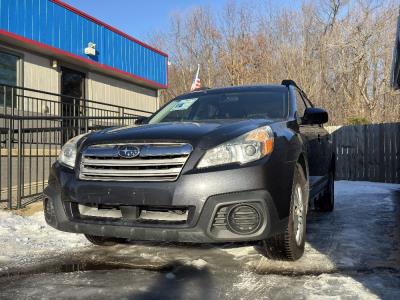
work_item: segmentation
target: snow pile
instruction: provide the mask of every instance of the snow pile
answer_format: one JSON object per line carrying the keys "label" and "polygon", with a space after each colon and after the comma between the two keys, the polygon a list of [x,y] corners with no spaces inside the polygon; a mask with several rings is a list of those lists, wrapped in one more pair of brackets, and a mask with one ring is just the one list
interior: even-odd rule
{"label": "snow pile", "polygon": [[205,260],[201,259],[197,259],[192,261],[191,261],[190,265],[200,270],[205,268],[207,265],[208,264]]}
{"label": "snow pile", "polygon": [[83,235],[63,232],[56,230],[45,223],[43,212],[38,212],[31,216],[21,216],[17,215],[13,212],[7,211],[0,211],[0,271],[8,269],[10,267],[19,266],[22,264],[27,264],[43,256],[51,254],[53,256],[62,254],[68,251],[70,252],[89,245],[90,243],[85,239]]}
{"label": "snow pile", "polygon": [[237,260],[241,260],[246,259],[250,256],[258,256],[257,252],[256,251],[253,246],[232,247],[227,246],[229,247],[223,248],[221,250],[229,254],[233,255],[234,259]]}

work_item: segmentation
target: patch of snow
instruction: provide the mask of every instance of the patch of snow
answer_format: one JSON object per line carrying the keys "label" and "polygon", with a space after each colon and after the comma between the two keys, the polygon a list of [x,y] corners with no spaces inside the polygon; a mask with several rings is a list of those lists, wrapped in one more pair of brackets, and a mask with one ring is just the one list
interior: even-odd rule
{"label": "patch of snow", "polygon": [[233,284],[234,288],[238,289],[239,290],[246,290],[250,292],[258,292],[262,290],[265,288],[263,280],[259,280],[263,278],[261,277],[256,275],[252,272],[246,271],[239,275],[239,282]]}
{"label": "patch of snow", "polygon": [[275,298],[308,299],[341,299],[345,298],[352,299],[378,299],[378,297],[361,283],[349,276],[337,274],[324,274],[317,276],[311,276],[291,277],[291,281],[287,279],[290,277],[278,275],[262,276],[249,272],[243,272],[239,277],[239,281],[233,284],[234,289],[241,291],[247,291],[256,295],[266,295],[273,294]]}
{"label": "patch of snow", "polygon": [[352,277],[338,274],[323,274],[318,276],[309,276],[305,282],[303,286],[305,293],[309,295],[308,298],[313,299],[319,299],[322,297],[326,297],[326,295],[331,295],[331,297],[335,297],[340,299],[348,297],[348,298],[367,299],[380,299],[368,289],[364,285],[353,278]]}
{"label": "patch of snow", "polygon": [[20,216],[11,211],[0,211],[0,268],[19,266],[30,263],[43,256],[48,256],[50,253],[52,256],[61,255],[66,252],[73,252],[80,248],[89,246],[90,244],[81,234],[77,234],[62,232],[51,227],[45,223],[43,212],[38,212],[31,216]]}
{"label": "patch of snow", "polygon": [[236,260],[237,259],[240,259],[244,257],[249,257],[247,256],[257,254],[256,251],[253,246],[244,246],[242,247],[236,247],[222,248],[221,250],[230,254],[234,256]]}
{"label": "patch of snow", "polygon": [[205,260],[201,259],[197,259],[190,262],[191,267],[192,266],[197,267],[195,268],[202,270],[200,269],[206,268],[204,267],[208,264]]}
{"label": "patch of snow", "polygon": [[[145,259],[146,260],[150,261],[155,263],[164,262],[164,259],[162,258],[157,254],[157,255],[146,253],[139,253],[139,256]],[[129,250],[125,252],[128,254],[131,254],[132,249],[128,249]]]}

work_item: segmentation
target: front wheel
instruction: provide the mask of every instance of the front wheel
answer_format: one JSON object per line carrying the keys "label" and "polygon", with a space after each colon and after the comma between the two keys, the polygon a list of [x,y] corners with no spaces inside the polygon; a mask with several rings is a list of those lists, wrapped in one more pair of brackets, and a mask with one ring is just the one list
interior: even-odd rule
{"label": "front wheel", "polygon": [[118,238],[114,238],[99,236],[97,236],[85,234],[85,236],[89,242],[90,241],[93,244],[99,246],[111,246],[122,243],[126,243],[127,241],[126,239]]}
{"label": "front wheel", "polygon": [[264,241],[263,242],[263,247],[266,257],[273,259],[294,261],[300,258],[304,252],[306,229],[306,221],[308,198],[308,185],[302,168],[300,164],[296,164],[293,181],[290,208],[290,214],[285,232],[274,236]]}

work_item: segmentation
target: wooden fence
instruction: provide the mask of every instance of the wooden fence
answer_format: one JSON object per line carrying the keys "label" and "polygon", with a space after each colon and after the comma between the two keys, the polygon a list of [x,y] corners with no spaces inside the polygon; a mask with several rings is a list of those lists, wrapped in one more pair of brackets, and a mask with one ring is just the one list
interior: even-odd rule
{"label": "wooden fence", "polygon": [[372,181],[392,183],[400,183],[400,123],[389,123],[385,124],[361,125],[353,125],[338,127],[329,127],[327,128],[332,134],[337,159],[336,164],[336,178],[339,180],[351,180]]}

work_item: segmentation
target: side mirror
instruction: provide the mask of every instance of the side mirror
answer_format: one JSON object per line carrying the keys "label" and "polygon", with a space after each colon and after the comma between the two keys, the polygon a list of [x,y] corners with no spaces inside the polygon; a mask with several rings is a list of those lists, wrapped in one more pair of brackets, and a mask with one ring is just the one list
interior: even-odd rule
{"label": "side mirror", "polygon": [[316,124],[323,124],[327,122],[328,122],[328,114],[324,109],[311,107],[306,109],[303,116],[302,121],[303,124],[311,124],[309,125]]}
{"label": "side mirror", "polygon": [[135,124],[139,125],[141,124],[145,124],[148,120],[148,118],[144,116],[140,116],[135,120]]}

